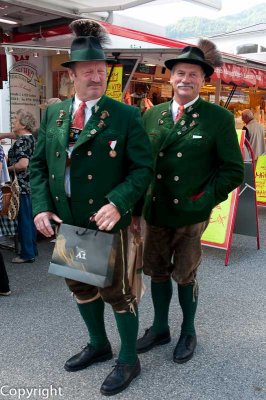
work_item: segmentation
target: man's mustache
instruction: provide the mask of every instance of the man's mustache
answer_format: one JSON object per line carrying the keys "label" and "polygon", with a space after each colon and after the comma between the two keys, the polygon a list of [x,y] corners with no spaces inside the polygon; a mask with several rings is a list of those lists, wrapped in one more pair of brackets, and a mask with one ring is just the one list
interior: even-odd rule
{"label": "man's mustache", "polygon": [[184,88],[188,87],[192,89],[194,88],[194,86],[190,84],[177,84],[177,88]]}

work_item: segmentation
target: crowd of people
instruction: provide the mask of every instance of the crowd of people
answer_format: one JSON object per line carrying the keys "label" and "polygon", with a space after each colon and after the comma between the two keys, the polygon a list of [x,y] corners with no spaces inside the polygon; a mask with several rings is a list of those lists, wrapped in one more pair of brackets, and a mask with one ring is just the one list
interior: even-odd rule
{"label": "crowd of people", "polygon": [[[61,102],[55,101],[47,105],[38,133],[37,143],[33,136],[35,125],[33,115],[20,109],[13,123],[13,134],[16,139],[8,153],[8,170],[11,175],[16,172],[20,187],[20,207],[18,217],[18,231],[21,253],[12,260],[13,264],[34,262],[37,255],[36,229],[47,238],[55,235],[54,225],[64,223],[86,228],[90,220],[92,229],[110,232],[115,236],[113,247],[114,261],[114,273],[112,285],[104,288],[66,278],[66,284],[74,296],[80,314],[89,335],[88,345],[65,362],[64,369],[69,372],[82,370],[97,362],[102,362],[113,358],[112,347],[107,336],[104,320],[105,302],[112,306],[121,343],[118,359],[114,368],[106,378],[99,391],[105,396],[114,395],[126,389],[142,370],[138,355],[171,341],[171,327],[167,320],[174,287],[177,291],[179,303],[183,316],[179,339],[173,350],[173,361],[180,364],[188,361],[193,357],[197,342],[195,323],[199,292],[197,272],[202,259],[201,237],[208,225],[212,209],[227,198],[229,193],[243,182],[244,164],[237,137],[233,115],[223,107],[205,101],[198,95],[205,81],[222,62],[220,53],[212,43],[206,40],[199,41],[198,46],[186,46],[179,55],[164,62],[171,74],[170,80],[174,95],[171,101],[153,106],[141,116],[139,108],[116,101],[105,95],[107,84],[107,60],[103,47],[109,35],[99,23],[83,19],[72,22],[70,26],[75,35],[71,46],[70,59],[63,64],[75,89],[75,96]],[[138,307],[127,278],[127,261],[126,252],[128,227],[133,232],[140,232],[142,214],[146,222],[143,262],[144,273],[150,277],[152,302],[154,310],[153,324],[138,339]],[[251,146],[255,146],[259,129],[254,123],[251,110],[243,110],[243,119],[248,129]],[[11,294],[3,259],[0,253],[1,294]],[[0,168],[5,154],[0,147]],[[261,142],[260,154],[266,151]]]}

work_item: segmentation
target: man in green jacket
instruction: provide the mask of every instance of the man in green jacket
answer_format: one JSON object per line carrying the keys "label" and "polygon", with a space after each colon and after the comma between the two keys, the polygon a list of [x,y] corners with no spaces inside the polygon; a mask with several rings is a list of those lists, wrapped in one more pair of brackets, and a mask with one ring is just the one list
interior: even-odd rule
{"label": "man in green jacket", "polygon": [[201,237],[207,226],[212,209],[228,197],[229,192],[241,184],[244,174],[242,157],[235,128],[233,115],[221,107],[205,101],[198,96],[205,77],[212,75],[215,66],[221,65],[221,55],[211,42],[202,40],[197,47],[186,46],[180,55],[165,62],[165,66],[171,70],[171,82],[174,92],[174,100],[153,107],[144,114],[144,125],[152,142],[155,170],[155,174],[147,195],[144,213],[147,224],[146,241],[144,251],[144,273],[151,276],[151,291],[154,310],[153,324],[137,342],[137,353],[144,353],[155,346],[168,343],[171,339],[168,323],[169,307],[172,295],[172,278],[177,284],[179,301],[183,315],[180,337],[174,350],[173,359],[175,363],[184,363],[192,358],[196,345],[196,334],[194,322],[198,298],[198,285],[196,279],[197,270],[202,258]]}
{"label": "man in green jacket", "polygon": [[63,64],[68,70],[69,75],[74,84],[76,94],[73,98],[48,107],[45,112],[38,135],[37,147],[31,162],[31,181],[34,218],[37,229],[48,238],[55,234],[50,222],[65,223],[86,228],[93,213],[92,229],[110,231],[116,234],[115,247],[115,264],[112,287],[101,288],[68,279],[66,281],[76,300],[79,311],[88,329],[90,342],[82,351],[69,359],[63,367],[68,371],[78,371],[98,362],[112,358],[112,350],[105,330],[104,317],[104,302],[110,303],[113,309],[121,341],[121,347],[116,366],[101,385],[101,393],[105,395],[113,395],[125,389],[140,372],[140,365],[136,350],[136,344],[138,328],[138,316],[136,300],[131,291],[127,277],[126,251],[127,245],[127,228],[131,221],[132,210],[145,191],[152,177],[152,159],[149,139],[143,127],[139,110],[110,98],[104,94],[107,86],[107,61],[102,46],[108,36],[104,28],[98,23],[83,19],[72,22],[70,26],[77,36],[72,42],[70,60]]}

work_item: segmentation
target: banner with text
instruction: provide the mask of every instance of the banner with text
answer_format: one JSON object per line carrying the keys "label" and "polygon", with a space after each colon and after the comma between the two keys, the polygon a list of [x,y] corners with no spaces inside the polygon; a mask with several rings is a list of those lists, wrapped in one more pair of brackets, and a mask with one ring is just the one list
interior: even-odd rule
{"label": "banner with text", "polygon": [[[122,101],[122,84],[123,66],[121,65],[117,65],[113,68],[112,72],[108,85],[106,92],[106,95],[109,96],[114,99],[120,101]],[[111,72],[112,66],[108,66],[108,76],[109,76]]]}
{"label": "banner with text", "polygon": [[10,79],[10,96],[11,116],[11,120],[13,120],[14,115],[20,108],[24,111],[30,112],[34,117],[36,121],[36,128],[38,128],[40,121],[40,109],[38,106],[40,102],[40,94],[39,77],[37,71],[37,66],[32,63],[28,60],[20,60],[14,64],[9,73]]}
{"label": "banner with text", "polygon": [[266,206],[266,154],[258,157],[256,167],[255,176],[256,190],[256,194],[257,204],[260,205]]}

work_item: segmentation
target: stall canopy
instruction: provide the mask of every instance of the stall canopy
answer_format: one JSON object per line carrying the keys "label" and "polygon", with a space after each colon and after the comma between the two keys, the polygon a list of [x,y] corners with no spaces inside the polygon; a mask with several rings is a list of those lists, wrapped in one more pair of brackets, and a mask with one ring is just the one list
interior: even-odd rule
{"label": "stall canopy", "polygon": [[220,79],[224,82],[228,84],[232,83],[238,86],[253,86],[262,88],[266,88],[266,70],[259,70],[261,69],[247,67],[234,64],[230,64],[225,62],[222,67],[215,69],[215,73],[212,75],[212,79],[215,80]]}

